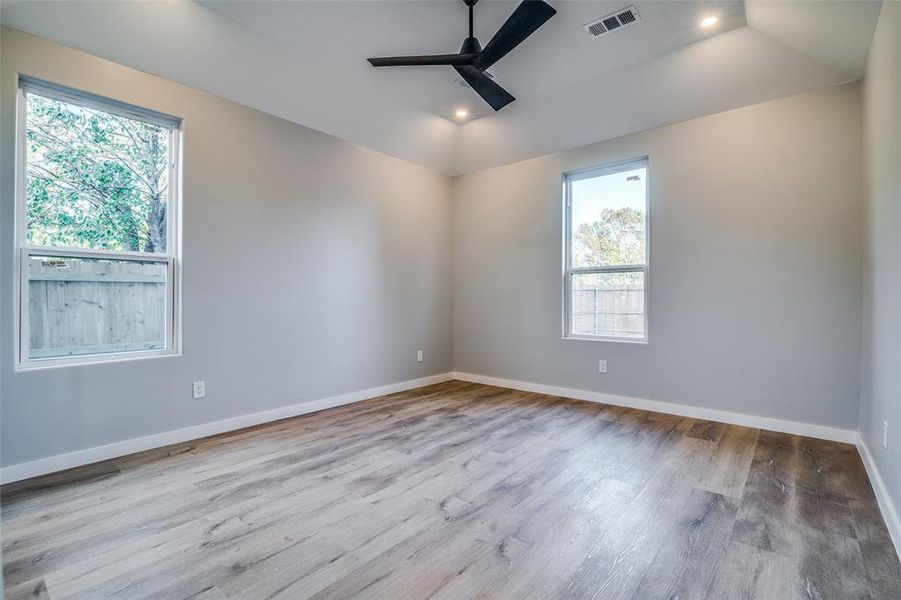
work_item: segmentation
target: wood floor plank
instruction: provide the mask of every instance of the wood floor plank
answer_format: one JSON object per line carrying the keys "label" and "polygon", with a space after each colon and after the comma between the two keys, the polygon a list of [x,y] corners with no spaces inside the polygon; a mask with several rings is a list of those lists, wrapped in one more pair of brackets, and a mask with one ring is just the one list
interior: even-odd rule
{"label": "wood floor plank", "polygon": [[708,467],[703,470],[698,485],[701,489],[735,498],[741,498],[753,457],[760,430],[733,425],[727,425],[722,428],[718,438],[715,442],[715,453]]}
{"label": "wood floor plank", "polygon": [[715,571],[714,577],[707,590],[711,598],[726,598],[736,600],[809,600],[792,575],[793,565],[782,556],[733,539],[728,544],[722,564]]}
{"label": "wood floor plank", "polygon": [[46,583],[44,579],[38,579],[6,587],[4,591],[4,596],[5,600],[50,600],[49,592]]}
{"label": "wood floor plank", "polygon": [[686,435],[696,439],[700,439],[712,442],[719,442],[728,425],[721,423],[703,420],[698,420],[691,428]]}
{"label": "wood floor plank", "polygon": [[798,497],[798,516],[801,522],[813,528],[834,531],[848,537],[856,538],[853,518],[847,496],[846,478],[844,472],[843,458],[837,443],[807,438],[802,438],[799,445],[800,455],[800,468],[797,473],[795,490]]}
{"label": "wood floor plank", "polygon": [[797,502],[795,487],[800,438],[763,431],[759,435],[743,494],[742,501],[733,531],[733,538],[762,550],[776,553],[786,557],[791,557],[796,540],[793,532]]}
{"label": "wood floor plank", "polygon": [[5,593],[10,598],[160,598],[206,600],[378,597],[385,598],[592,598],[605,599],[696,598],[764,600],[863,598],[901,599],[901,568],[859,456],[851,446],[718,423],[453,381],[129,456],[0,488]]}
{"label": "wood floor plank", "polygon": [[722,570],[738,507],[735,499],[701,489],[694,489],[690,495],[675,526],[671,528],[667,536],[660,540],[661,545],[635,595],[635,598],[660,599],[681,598],[709,598],[718,573]]}

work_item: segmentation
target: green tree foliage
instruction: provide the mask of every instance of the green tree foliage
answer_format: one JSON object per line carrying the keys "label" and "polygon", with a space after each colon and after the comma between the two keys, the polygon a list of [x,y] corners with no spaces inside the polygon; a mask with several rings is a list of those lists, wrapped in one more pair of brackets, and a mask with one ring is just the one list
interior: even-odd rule
{"label": "green tree foliage", "polygon": [[643,214],[634,208],[624,207],[616,209],[604,208],[595,222],[581,224],[573,233],[573,264],[577,267],[583,267],[607,265],[637,265],[645,263],[645,226]]}
{"label": "green tree foliage", "polygon": [[27,242],[36,245],[151,252],[164,252],[166,241],[166,204],[168,185],[168,129],[32,94],[27,95],[26,133],[27,145],[26,178]]}

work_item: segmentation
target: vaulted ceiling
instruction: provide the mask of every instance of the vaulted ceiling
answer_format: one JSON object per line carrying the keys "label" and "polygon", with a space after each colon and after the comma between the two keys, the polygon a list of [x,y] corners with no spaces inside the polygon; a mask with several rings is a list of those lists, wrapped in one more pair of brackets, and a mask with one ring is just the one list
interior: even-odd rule
{"label": "vaulted ceiling", "polygon": [[[496,114],[447,67],[371,68],[365,56],[457,52],[467,32],[467,11],[460,0],[407,0],[321,1],[218,0],[162,2],[4,1],[0,12],[3,24],[240,102],[312,128],[455,175],[578,146],[642,130],[861,78],[881,3],[875,0],[751,0],[739,1],[551,0],[559,13],[518,48],[490,69],[495,78],[518,99]],[[482,0],[476,7],[476,36],[485,44],[517,4],[511,0]],[[630,5],[636,6],[641,22],[594,40],[586,33],[583,24]],[[717,15],[719,24],[706,30],[698,26],[700,19]],[[453,112],[462,107],[470,113],[465,121],[456,120]]]}

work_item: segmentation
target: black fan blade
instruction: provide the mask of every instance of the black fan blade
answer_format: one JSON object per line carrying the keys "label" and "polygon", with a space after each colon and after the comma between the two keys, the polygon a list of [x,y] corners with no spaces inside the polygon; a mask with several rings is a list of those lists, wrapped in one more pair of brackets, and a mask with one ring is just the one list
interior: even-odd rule
{"label": "black fan blade", "polygon": [[526,39],[554,15],[558,12],[551,6],[542,0],[524,0],[515,10],[491,39],[479,55],[474,64],[480,70],[485,70],[495,63]]}
{"label": "black fan blade", "polygon": [[426,55],[373,58],[366,59],[375,67],[396,66],[420,66],[443,65],[469,65],[478,57],[478,53],[467,53],[461,54]]}
{"label": "black fan blade", "polygon": [[466,65],[462,66],[453,66],[457,71],[471,87],[496,111],[497,111],[516,99],[512,95],[495,82],[483,72],[471,65]]}

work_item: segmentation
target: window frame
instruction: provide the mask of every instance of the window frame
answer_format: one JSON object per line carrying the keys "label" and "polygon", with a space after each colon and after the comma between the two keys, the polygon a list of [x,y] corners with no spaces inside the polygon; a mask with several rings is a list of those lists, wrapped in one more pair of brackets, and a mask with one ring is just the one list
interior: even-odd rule
{"label": "window frame", "polygon": [[[77,365],[116,362],[157,357],[181,355],[181,170],[182,119],[176,117],[24,75],[19,74],[16,89],[15,212],[14,310],[16,321],[16,371]],[[26,242],[27,223],[26,124],[28,92],[163,127],[169,129],[169,160],[168,171],[169,183],[166,220],[167,234],[165,253],[159,252],[149,253],[32,245]],[[167,278],[166,305],[165,348],[40,358],[28,358],[29,319],[28,308],[28,261],[31,256],[45,256],[160,263],[166,265]]]}
{"label": "window frame", "polygon": [[[562,339],[567,340],[596,341],[636,344],[649,344],[649,312],[650,216],[650,202],[651,188],[649,155],[629,159],[562,173],[563,203],[563,247],[562,290],[563,309],[562,314]],[[614,265],[603,267],[572,267],[572,183],[576,181],[614,174],[643,167],[646,171],[645,200],[645,263],[641,265]],[[632,337],[577,334],[572,333],[572,283],[573,275],[607,273],[625,273],[628,272],[644,272],[644,337]]]}

